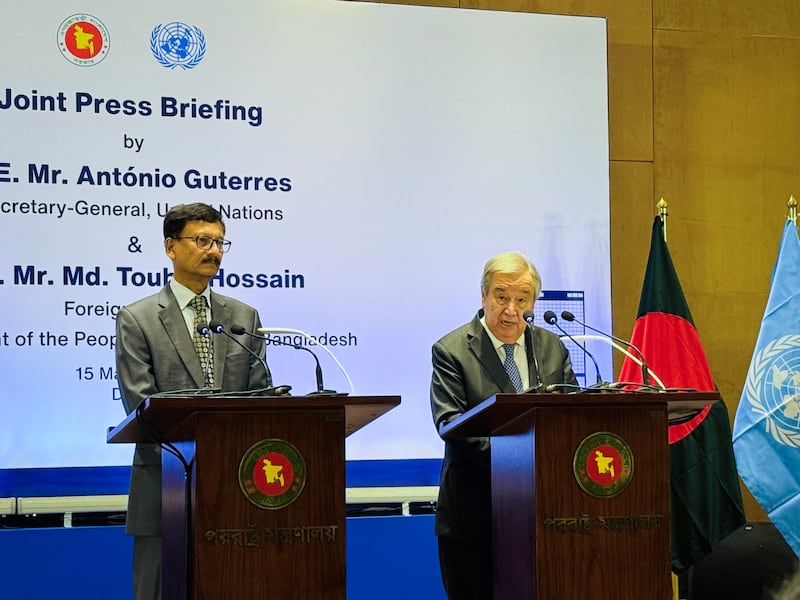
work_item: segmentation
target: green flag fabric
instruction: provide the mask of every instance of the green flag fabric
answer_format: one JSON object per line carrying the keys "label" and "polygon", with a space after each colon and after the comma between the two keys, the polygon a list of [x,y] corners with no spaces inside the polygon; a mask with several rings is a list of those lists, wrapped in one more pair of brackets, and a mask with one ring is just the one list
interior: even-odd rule
{"label": "green flag fabric", "polygon": [[[726,405],[720,400],[684,422],[669,424],[670,460],[670,517],[673,572],[680,573],[710,552],[716,544],[745,523],[745,519],[733,450],[730,423]],[[650,368],[667,388],[689,388],[701,391],[716,391],[706,357],[663,236],[663,224],[660,217],[656,217],[652,229],[651,246],[636,320],[631,340],[643,353]],[[620,372],[620,381],[642,382],[641,367],[627,357]]]}

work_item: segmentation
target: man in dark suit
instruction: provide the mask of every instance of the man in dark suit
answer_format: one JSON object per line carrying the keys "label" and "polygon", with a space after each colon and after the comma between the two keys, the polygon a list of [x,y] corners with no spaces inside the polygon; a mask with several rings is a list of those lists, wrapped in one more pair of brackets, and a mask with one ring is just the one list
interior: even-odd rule
{"label": "man in dark suit", "polygon": [[[197,324],[219,321],[228,331],[233,323],[255,332],[261,325],[257,310],[243,303],[210,291],[208,284],[220,267],[222,255],[231,245],[224,237],[225,227],[219,212],[208,204],[196,203],[171,207],[163,220],[164,248],[173,265],[173,277],[164,288],[121,309],[116,319],[116,368],[125,411],[130,414],[148,396],[161,392],[209,387],[228,392],[267,387],[269,376],[265,368],[265,347],[262,340],[249,337],[241,342],[250,348],[252,354],[225,336],[203,337],[196,333]],[[161,448],[155,444],[137,444],[133,463],[127,515],[126,532],[134,536],[134,600],[159,600],[161,596]]]}
{"label": "man in dark suit", "polygon": [[[433,419],[437,429],[494,394],[519,392],[532,387],[561,383],[577,384],[568,352],[558,336],[541,328],[527,325],[522,313],[532,308],[541,291],[541,279],[535,268],[525,256],[517,252],[506,252],[491,258],[485,265],[481,285],[482,308],[472,321],[447,334],[432,346],[433,371],[431,387],[431,404]],[[446,441],[440,481],[435,530],[438,537],[440,565],[444,587],[450,600],[490,600],[492,595],[491,484],[491,460],[489,439],[477,437]]]}

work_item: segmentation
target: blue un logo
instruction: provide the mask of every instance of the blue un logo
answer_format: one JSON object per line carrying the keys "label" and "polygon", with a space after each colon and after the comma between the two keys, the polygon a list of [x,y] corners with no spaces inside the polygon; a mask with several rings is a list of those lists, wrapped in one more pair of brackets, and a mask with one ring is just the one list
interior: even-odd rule
{"label": "blue un logo", "polygon": [[764,380],[763,389],[768,411],[774,410],[774,416],[782,425],[800,432],[800,348],[794,348],[787,351],[783,351],[772,358],[767,366],[767,372]]}
{"label": "blue un logo", "polygon": [[203,59],[206,48],[204,35],[200,29],[180,22],[157,25],[152,31],[150,41],[151,53],[162,66],[172,69],[179,67],[183,69],[190,69],[194,67]]}
{"label": "blue un logo", "polygon": [[776,339],[766,344],[754,358],[747,380],[745,389],[748,401],[754,412],[763,416],[768,430],[776,441],[789,446],[800,447],[800,336],[788,335]]}

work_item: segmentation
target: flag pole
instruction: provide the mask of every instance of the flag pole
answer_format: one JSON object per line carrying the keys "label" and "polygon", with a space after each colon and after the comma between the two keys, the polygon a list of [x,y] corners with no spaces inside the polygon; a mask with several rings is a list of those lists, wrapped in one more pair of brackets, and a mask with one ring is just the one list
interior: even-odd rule
{"label": "flag pole", "polygon": [[796,226],[797,210],[797,200],[791,194],[787,202],[788,210],[788,219],[792,221]]}
{"label": "flag pole", "polygon": [[658,215],[661,219],[663,224],[663,232],[664,242],[667,243],[667,226],[668,208],[668,204],[662,197],[657,204],[658,211]]}

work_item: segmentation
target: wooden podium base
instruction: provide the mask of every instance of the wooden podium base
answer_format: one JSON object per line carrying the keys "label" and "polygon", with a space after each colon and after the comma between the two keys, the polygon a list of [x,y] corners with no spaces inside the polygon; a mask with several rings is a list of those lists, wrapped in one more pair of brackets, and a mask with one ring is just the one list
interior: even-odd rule
{"label": "wooden podium base", "polygon": [[400,397],[304,396],[173,396],[166,394],[145,399],[138,414],[133,412],[107,435],[109,443],[152,442],[154,436],[180,454],[180,458],[162,448],[162,584],[164,600],[346,600],[345,512],[345,438],[400,403]]}
{"label": "wooden podium base", "polygon": [[[183,465],[175,458],[164,452],[162,512],[164,557],[163,585],[165,598],[184,598],[182,591],[189,580],[193,600],[266,600],[276,598],[291,600],[318,599],[346,600],[345,575],[344,418],[342,409],[312,413],[283,411],[266,414],[253,414],[243,419],[239,414],[199,414],[195,416],[196,442],[180,444],[184,451],[193,454],[193,475],[189,561],[185,561],[184,532],[187,525]],[[295,500],[287,505],[268,508],[255,504],[242,489],[239,467],[253,446],[257,455],[270,456],[270,439],[293,445],[305,464],[305,473],[293,472],[293,482],[284,481],[284,485],[299,487]],[[273,438],[269,432],[281,432]],[[286,453],[286,446],[276,446]]]}
{"label": "wooden podium base", "polygon": [[673,594],[670,567],[668,416],[672,411],[698,410],[720,398],[715,393],[617,393],[599,394],[497,394],[441,428],[444,439],[472,436],[491,436],[494,600],[599,600],[639,598],[650,600],[671,600]]}
{"label": "wooden podium base", "polygon": [[[666,409],[650,406],[611,411],[606,408],[568,407],[532,411],[527,432],[492,437],[493,504],[495,551],[495,599],[580,600],[607,600],[611,598],[646,598],[650,600],[668,600],[673,597],[669,565],[669,484]],[[579,486],[575,473],[576,452],[582,441],[599,432],[609,432],[630,445],[633,465],[630,483],[624,491],[613,497],[593,497]]]}

